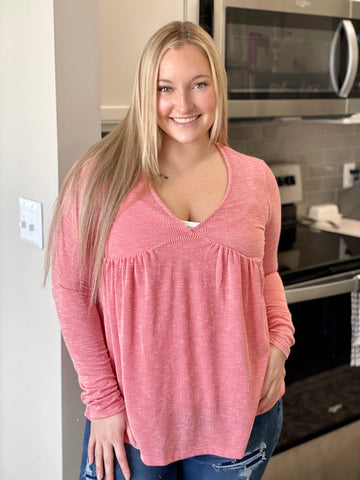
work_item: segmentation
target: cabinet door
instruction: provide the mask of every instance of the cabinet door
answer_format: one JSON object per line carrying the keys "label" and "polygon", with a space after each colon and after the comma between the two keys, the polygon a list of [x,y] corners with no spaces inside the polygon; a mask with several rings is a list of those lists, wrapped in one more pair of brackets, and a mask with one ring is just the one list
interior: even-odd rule
{"label": "cabinet door", "polygon": [[136,67],[144,46],[149,37],[161,26],[173,20],[184,20],[184,0],[150,0],[108,0],[99,3],[100,13],[100,53],[101,75],[101,114],[103,130],[109,130],[115,124],[119,123],[124,117],[128,108],[131,97]]}

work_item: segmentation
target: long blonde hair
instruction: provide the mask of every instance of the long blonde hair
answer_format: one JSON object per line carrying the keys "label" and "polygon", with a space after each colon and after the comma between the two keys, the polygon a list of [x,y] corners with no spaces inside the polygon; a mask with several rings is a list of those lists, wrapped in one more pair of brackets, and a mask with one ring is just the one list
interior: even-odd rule
{"label": "long blonde hair", "polygon": [[[89,299],[94,298],[98,279],[101,271],[107,239],[112,225],[121,203],[141,177],[145,185],[159,174],[158,167],[158,156],[161,146],[161,131],[157,124],[157,86],[159,65],[163,56],[167,50],[180,48],[186,44],[191,44],[199,48],[206,56],[210,64],[217,101],[217,106],[214,124],[211,128],[209,139],[211,143],[219,142],[227,145],[227,93],[225,68],[211,37],[199,26],[191,22],[174,21],[161,28],[148,40],[141,57],[136,74],[131,105],[125,118],[116,129],[92,147],[81,159],[76,162],[68,174],[60,191],[55,208],[49,235],[49,239],[46,257],[46,276],[49,269],[65,203],[70,200],[74,207],[78,232],[78,266],[81,273],[87,265],[89,273]],[[81,198],[77,206],[80,188]]]}

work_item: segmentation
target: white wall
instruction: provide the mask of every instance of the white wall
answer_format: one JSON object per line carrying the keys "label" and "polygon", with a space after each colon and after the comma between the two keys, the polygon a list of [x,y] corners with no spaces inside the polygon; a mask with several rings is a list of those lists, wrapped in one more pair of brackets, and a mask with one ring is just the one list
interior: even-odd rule
{"label": "white wall", "polygon": [[125,116],[130,102],[137,64],[146,41],[159,27],[173,20],[183,20],[187,11],[187,0],[153,0],[149,1],[143,0],[108,0],[100,3],[101,92],[101,114],[104,124],[118,123]]}
{"label": "white wall", "polygon": [[0,476],[7,480],[23,478],[41,480],[75,479],[78,468],[80,446],[77,439],[82,433],[83,409],[79,402],[72,369],[62,350],[59,328],[49,287],[42,288],[44,251],[21,241],[19,233],[18,196],[24,196],[43,203],[44,225],[48,225],[52,207],[58,191],[58,183],[72,162],[91,144],[99,138],[100,130],[99,107],[98,26],[97,0],[0,0],[0,262]]}
{"label": "white wall", "polygon": [[1,405],[0,410],[0,465],[1,475],[8,480],[20,478],[20,466],[33,473],[33,478],[61,479],[61,375],[60,338],[52,302],[48,290],[41,289],[43,251],[21,242],[19,238],[18,196],[23,196],[43,202],[45,222],[49,217],[50,209],[57,191],[57,147],[53,25],[52,2],[0,0],[0,79],[0,211],[1,225],[0,248],[0,356]]}

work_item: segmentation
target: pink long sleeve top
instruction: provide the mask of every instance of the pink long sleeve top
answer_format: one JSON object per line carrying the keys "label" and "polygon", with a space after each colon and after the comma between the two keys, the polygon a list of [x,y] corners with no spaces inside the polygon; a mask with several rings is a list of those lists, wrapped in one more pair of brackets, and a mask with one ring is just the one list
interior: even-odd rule
{"label": "pink long sleeve top", "polygon": [[[227,147],[217,145],[226,164],[228,176],[227,191],[221,203],[211,215],[191,230],[166,207],[151,187],[138,199],[139,184],[130,192],[113,224],[107,244],[102,276],[97,293],[97,303],[89,307],[87,294],[78,285],[76,268],[77,242],[71,209],[64,211],[57,244],[57,254],[53,263],[53,292],[64,338],[78,374],[87,418],[94,419],[108,417],[125,409],[143,461],[149,465],[164,465],[180,459],[203,454],[210,454],[239,459],[244,453],[258,408],[271,344],[279,348],[287,357],[294,341],[292,324],[281,280],[277,272],[277,247],[280,229],[280,203],[277,185],[273,174],[263,161],[239,153]],[[285,392],[283,384],[277,398]]]}

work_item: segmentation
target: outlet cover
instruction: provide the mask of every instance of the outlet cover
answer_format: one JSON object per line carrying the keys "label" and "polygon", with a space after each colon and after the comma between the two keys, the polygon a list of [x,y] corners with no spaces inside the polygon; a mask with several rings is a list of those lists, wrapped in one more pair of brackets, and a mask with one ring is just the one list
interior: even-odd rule
{"label": "outlet cover", "polygon": [[20,238],[24,241],[41,249],[43,249],[43,234],[42,203],[21,197],[19,198],[20,216]]}

